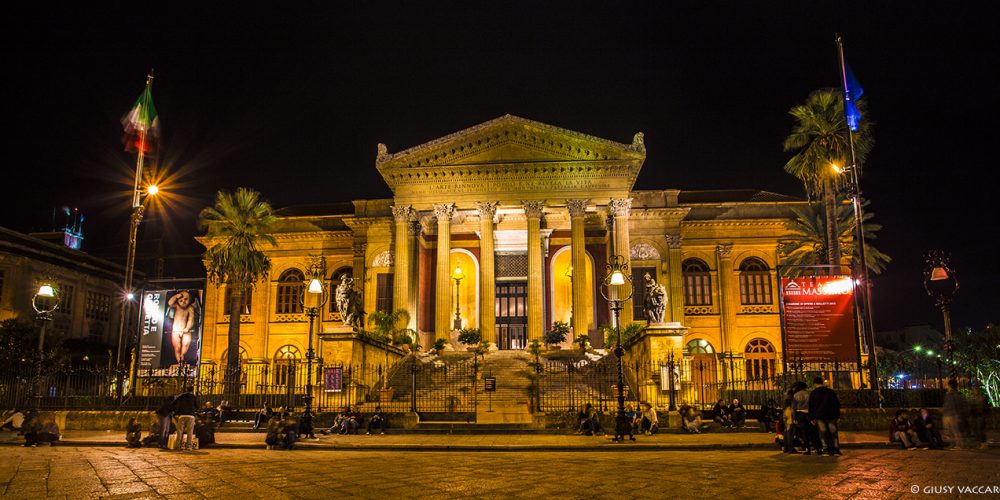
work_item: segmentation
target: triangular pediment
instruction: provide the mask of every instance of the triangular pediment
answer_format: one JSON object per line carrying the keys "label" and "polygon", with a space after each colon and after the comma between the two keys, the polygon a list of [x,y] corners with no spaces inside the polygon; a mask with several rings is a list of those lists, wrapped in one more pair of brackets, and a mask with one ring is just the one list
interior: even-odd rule
{"label": "triangular pediment", "polygon": [[501,117],[396,153],[391,153],[381,144],[376,162],[380,170],[435,167],[525,163],[564,162],[592,162],[626,160],[644,160],[645,150],[641,134],[636,134],[632,144],[620,143],[510,115]]}

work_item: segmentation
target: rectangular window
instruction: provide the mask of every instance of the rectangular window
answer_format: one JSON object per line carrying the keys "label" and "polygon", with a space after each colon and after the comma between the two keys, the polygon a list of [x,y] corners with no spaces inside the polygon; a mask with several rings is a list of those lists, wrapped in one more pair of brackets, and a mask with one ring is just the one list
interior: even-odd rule
{"label": "rectangular window", "polygon": [[57,311],[67,315],[72,315],[73,309],[73,304],[75,296],[75,290],[73,286],[61,284],[59,286],[60,301]]}
{"label": "rectangular window", "polygon": [[85,316],[89,319],[104,321],[109,321],[111,314],[111,296],[107,294],[103,294],[93,291],[86,292]]}
{"label": "rectangular window", "polygon": [[377,273],[376,294],[376,310],[386,312],[392,312],[393,308],[393,287],[394,277],[393,273]]}
{"label": "rectangular window", "polygon": [[711,289],[711,281],[710,274],[706,272],[691,272],[683,274],[685,306],[706,306],[712,304]]}
{"label": "rectangular window", "polygon": [[302,303],[302,298],[303,286],[301,282],[293,282],[289,283],[280,283],[277,288],[277,292],[276,313],[281,314],[297,314],[303,312]]}
{"label": "rectangular window", "polygon": [[645,274],[648,273],[655,282],[656,276],[656,271],[655,267],[633,267],[632,269],[633,301],[633,316],[635,320],[646,320],[645,309],[646,292],[645,281]]}
{"label": "rectangular window", "polygon": [[[245,289],[241,297],[240,314],[245,315],[251,314],[251,310],[253,293],[252,289]],[[228,286],[227,285],[224,296],[224,314],[230,314],[229,308],[230,306],[232,291],[232,287]]]}
{"label": "rectangular window", "polygon": [[741,303],[744,305],[765,305],[772,304],[771,281],[769,272],[746,271],[741,273],[739,279],[740,285]]}

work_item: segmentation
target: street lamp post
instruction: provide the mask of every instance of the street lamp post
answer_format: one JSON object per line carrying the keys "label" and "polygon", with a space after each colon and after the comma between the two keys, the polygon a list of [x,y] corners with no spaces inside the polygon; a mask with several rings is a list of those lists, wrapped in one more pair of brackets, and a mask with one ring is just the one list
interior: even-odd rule
{"label": "street lamp post", "polygon": [[456,267],[452,278],[455,282],[455,317],[453,323],[453,330],[461,330],[462,326],[460,311],[460,305],[459,301],[460,297],[460,283],[464,278],[463,272],[461,267]]}
{"label": "street lamp post", "polygon": [[59,301],[58,290],[49,283],[43,283],[39,287],[32,299],[32,306],[36,313],[36,317],[40,322],[40,328],[37,351],[36,369],[34,389],[35,409],[40,409],[42,397],[42,378],[44,355],[44,343],[47,323],[52,319],[51,314],[59,307]]}
{"label": "street lamp post", "polygon": [[948,357],[947,362],[950,371],[948,380],[956,380],[956,370],[954,360],[954,354],[955,346],[953,341],[950,314],[950,305],[959,288],[959,283],[955,271],[950,264],[950,257],[942,251],[935,250],[928,253],[926,257],[926,266],[924,272],[924,286],[929,296],[934,299],[936,306],[942,311],[945,333],[944,350]]}
{"label": "street lamp post", "polygon": [[140,165],[136,171],[135,186],[132,199],[132,204],[123,290],[125,297],[120,314],[118,338],[116,367],[118,372],[118,390],[119,398],[122,397],[124,370],[124,357],[127,353],[125,349],[125,337],[126,325],[131,323],[129,314],[136,294],[133,289],[133,280],[138,228],[144,216],[146,199],[150,196],[156,196],[159,192],[159,187],[153,183],[144,189],[140,189],[141,163],[142,156],[140,152]]}
{"label": "street lamp post", "polygon": [[600,293],[610,303],[616,334],[616,343],[614,351],[617,361],[617,410],[614,441],[623,443],[625,434],[629,435],[630,440],[635,440],[628,417],[625,412],[625,407],[623,362],[624,350],[621,341],[621,335],[620,314],[623,308],[623,304],[631,298],[633,294],[632,282],[625,256],[617,255],[610,255],[607,270]]}
{"label": "street lamp post", "polygon": [[314,305],[305,307],[306,314],[309,319],[308,340],[308,346],[306,355],[307,363],[307,372],[305,406],[305,410],[302,418],[303,428],[308,430],[308,437],[314,437],[313,430],[313,418],[314,418],[312,406],[313,394],[313,387],[312,380],[313,376],[312,363],[315,357],[315,353],[313,343],[313,331],[315,319],[329,298],[321,279],[315,277],[311,279],[303,297],[303,303],[305,303],[305,294],[311,295],[315,297]]}

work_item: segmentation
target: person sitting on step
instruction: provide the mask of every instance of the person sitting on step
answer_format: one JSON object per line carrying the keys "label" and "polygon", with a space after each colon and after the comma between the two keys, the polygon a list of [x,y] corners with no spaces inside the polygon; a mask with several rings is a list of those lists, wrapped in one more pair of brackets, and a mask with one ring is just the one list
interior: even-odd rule
{"label": "person sitting on step", "polygon": [[386,420],[385,415],[382,411],[380,406],[376,406],[374,412],[368,421],[366,435],[371,435],[373,431],[373,428],[377,428],[379,435],[385,435]]}

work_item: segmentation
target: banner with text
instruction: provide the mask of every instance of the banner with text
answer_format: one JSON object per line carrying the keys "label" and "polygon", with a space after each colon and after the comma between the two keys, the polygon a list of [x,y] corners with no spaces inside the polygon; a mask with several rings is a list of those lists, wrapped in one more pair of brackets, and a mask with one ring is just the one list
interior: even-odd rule
{"label": "banner with text", "polygon": [[804,371],[856,371],[860,365],[853,304],[853,279],[849,276],[810,276],[806,277],[781,277],[782,320],[785,357],[790,368],[793,363],[801,363]]}
{"label": "banner with text", "polygon": [[143,294],[142,319],[138,375],[159,377],[168,376],[196,376],[200,360],[202,326],[203,320],[203,290],[185,289],[183,290],[161,290],[147,291]]}

